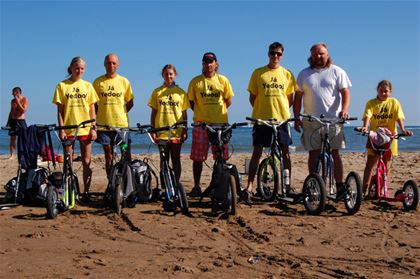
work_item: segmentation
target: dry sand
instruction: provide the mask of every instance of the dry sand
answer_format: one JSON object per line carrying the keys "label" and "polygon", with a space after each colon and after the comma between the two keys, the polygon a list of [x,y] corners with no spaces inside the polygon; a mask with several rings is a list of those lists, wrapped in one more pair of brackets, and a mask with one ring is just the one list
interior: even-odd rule
{"label": "dry sand", "polygon": [[[121,217],[102,207],[99,194],[89,206],[78,206],[72,210],[61,214],[54,220],[46,220],[46,208],[21,206],[0,210],[0,278],[79,278],[83,277],[98,278],[318,278],[420,278],[420,219],[419,209],[413,213],[404,211],[401,203],[388,204],[366,201],[356,215],[348,216],[342,203],[329,202],[321,216],[308,216],[302,204],[264,203],[254,199],[252,206],[240,204],[237,217],[219,218],[210,216],[209,200],[200,205],[196,199],[189,199],[192,218],[163,211],[161,203],[136,204],[135,208],[124,209]],[[420,185],[420,153],[402,153],[394,162],[390,193],[394,193],[408,179],[413,179]],[[306,174],[306,154],[292,154],[293,175],[292,180],[294,188],[300,190]],[[103,157],[98,155],[93,158],[94,176],[92,190],[99,193],[104,191],[106,183]],[[365,159],[363,153],[344,153],[343,158],[345,173],[353,170],[362,175]],[[4,185],[16,173],[17,162],[1,155],[0,162],[0,185]],[[182,155],[183,169],[181,180],[189,192],[192,186],[191,162],[186,155]],[[249,158],[249,154],[234,154],[231,160],[243,172],[245,158]],[[205,167],[203,172],[202,187],[206,186],[210,179],[210,169]],[[75,161],[74,166],[81,178],[80,163]],[[247,259],[256,255],[259,260],[250,264]],[[150,155],[154,162],[158,164],[157,155]],[[247,177],[243,174],[243,185]]]}

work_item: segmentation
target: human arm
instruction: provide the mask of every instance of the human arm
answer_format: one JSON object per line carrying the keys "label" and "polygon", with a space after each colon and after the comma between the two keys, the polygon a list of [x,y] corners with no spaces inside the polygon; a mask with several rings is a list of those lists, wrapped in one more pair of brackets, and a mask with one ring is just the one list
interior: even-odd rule
{"label": "human arm", "polygon": [[361,129],[361,130],[363,133],[367,131],[368,129],[368,127],[370,123],[370,117],[366,116],[363,119],[363,125]]}
{"label": "human arm", "polygon": [[232,98],[230,97],[231,98],[224,99],[225,105],[226,103],[226,108],[230,107],[230,106],[232,103]]}
{"label": "human arm", "polygon": [[[155,128],[155,121],[157,113],[157,110],[153,108],[152,109],[150,119],[150,126],[151,124],[152,128]],[[151,136],[154,142],[156,142],[158,140],[157,135],[154,131],[152,134],[151,132]]]}
{"label": "human arm", "polygon": [[[89,111],[90,119],[96,119],[96,115],[95,104],[91,104],[89,108]],[[97,139],[96,127],[94,123],[93,123],[90,130],[91,140],[93,141]]]}
{"label": "human arm", "polygon": [[404,123],[404,119],[401,118],[397,120],[397,122],[399,126],[402,133],[407,136],[411,136],[413,135],[412,131],[405,129]]}
{"label": "human arm", "polygon": [[21,114],[25,113],[28,107],[28,102],[27,98],[21,95],[16,95],[15,97],[17,109],[20,113]]}
{"label": "human arm", "polygon": [[132,99],[126,103],[126,111],[129,112],[132,108],[134,105],[134,99]]}
{"label": "human arm", "polygon": [[295,94],[293,104],[293,110],[295,119],[296,119],[294,123],[294,127],[297,132],[301,132],[302,123],[300,119],[300,113],[302,105],[302,99],[304,92],[300,91],[296,91]]}
{"label": "human arm", "polygon": [[[184,127],[182,132],[181,139],[182,142],[185,142],[187,139],[188,138],[187,127]],[[182,115],[183,121],[187,122],[187,112],[185,109],[182,113]]]}
{"label": "human arm", "polygon": [[[64,105],[57,103],[57,117],[59,127],[64,125]],[[64,130],[59,130],[59,138],[62,140],[66,139],[66,135]]]}
{"label": "human arm", "polygon": [[252,107],[253,107],[255,102],[256,96],[257,95],[255,95],[251,93],[250,92],[249,101]]}
{"label": "human arm", "polygon": [[342,97],[341,104],[342,102],[342,109],[340,113],[339,111],[339,117],[345,119],[347,119],[349,116],[348,112],[350,104],[350,92],[349,88],[342,88],[340,91],[340,93]]}

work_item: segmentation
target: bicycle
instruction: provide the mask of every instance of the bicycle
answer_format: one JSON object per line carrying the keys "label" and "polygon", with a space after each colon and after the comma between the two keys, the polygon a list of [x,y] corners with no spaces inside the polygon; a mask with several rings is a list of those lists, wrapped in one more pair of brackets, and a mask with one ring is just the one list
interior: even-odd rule
{"label": "bicycle", "polygon": [[200,123],[193,123],[192,127],[201,127],[207,130],[209,140],[212,145],[216,146],[216,157],[213,166],[212,176],[210,184],[200,196],[200,203],[203,197],[210,196],[212,203],[212,213],[216,214],[219,209],[232,215],[236,215],[237,211],[237,203],[238,193],[241,189],[241,180],[238,172],[236,166],[227,162],[224,157],[224,145],[229,143],[231,136],[232,130],[240,126],[246,126],[250,124],[247,122],[217,125],[215,124],[208,124],[204,122]]}
{"label": "bicycle", "polygon": [[[135,206],[140,194],[146,194],[146,199],[149,200],[152,198],[152,191],[141,191],[135,187],[136,181],[133,181],[132,162],[127,158],[128,142],[129,132],[139,132],[139,128],[123,127],[118,127],[97,123],[96,125],[110,131],[115,131],[115,136],[114,140],[115,142],[111,170],[108,178],[109,182],[104,196],[105,204],[109,204],[119,216],[123,208],[127,207],[131,208]],[[151,170],[150,177],[147,178],[150,179],[152,174],[156,177],[153,171],[148,167],[147,162],[143,162],[145,167]],[[118,157],[118,148],[120,150],[120,154]]]}
{"label": "bicycle", "polygon": [[405,210],[416,210],[419,199],[419,190],[416,182],[412,180],[408,180],[404,183],[403,188],[396,191],[394,197],[390,197],[388,189],[389,183],[387,175],[387,167],[383,159],[386,152],[390,150],[392,141],[397,139],[404,139],[405,134],[399,134],[389,137],[390,141],[381,146],[377,146],[372,142],[372,138],[369,136],[369,132],[362,132],[361,128],[355,128],[355,131],[360,132],[362,136],[367,136],[375,153],[379,155],[376,165],[375,175],[372,177],[368,187],[368,199],[375,199],[379,201],[396,202],[402,202]]}
{"label": "bicycle", "polygon": [[[166,211],[167,210],[175,211],[178,205],[181,210],[182,214],[187,215],[189,214],[189,209],[187,197],[184,187],[182,183],[176,181],[175,176],[173,169],[169,166],[169,159],[166,155],[166,148],[170,142],[170,135],[172,135],[172,130],[179,128],[185,128],[187,124],[186,120],[173,124],[175,125],[157,128],[153,128],[149,125],[145,125],[143,126],[138,123],[137,126],[143,133],[147,133],[151,142],[157,145],[161,157],[160,176],[161,184],[165,191],[164,207]],[[156,142],[152,138],[151,134],[160,131],[169,131],[168,135],[168,140],[160,140]]]}
{"label": "bicycle", "polygon": [[[246,119],[258,125],[266,125],[272,129],[272,139],[268,154],[260,163],[257,170],[257,189],[264,201],[272,201],[277,198],[280,201],[296,204],[302,202],[303,202],[308,213],[315,215],[319,214],[324,209],[326,193],[324,183],[319,175],[313,174],[306,179],[301,193],[295,193],[291,191],[289,171],[284,166],[282,152],[279,142],[278,131],[296,119],[292,118],[283,121],[279,121],[275,119],[264,120],[247,117]],[[281,192],[279,196],[279,181],[280,179]]]}
{"label": "bicycle", "polygon": [[73,171],[71,157],[72,155],[69,151],[69,147],[72,146],[77,138],[79,128],[85,128],[87,124],[95,122],[95,119],[91,119],[82,122],[76,125],[56,126],[54,129],[55,131],[60,130],[75,129],[74,134],[72,139],[68,139],[60,140],[63,147],[64,153],[63,169],[62,173],[56,172],[52,174],[51,182],[47,187],[46,201],[47,217],[50,219],[55,219],[59,212],[65,211],[74,208],[77,199],[80,194],[79,184],[77,176]]}
{"label": "bicycle", "polygon": [[327,119],[322,114],[319,118],[311,115],[300,114],[301,117],[306,118],[310,121],[315,121],[322,126],[318,129],[322,129],[321,142],[321,151],[316,163],[316,173],[320,173],[322,179],[325,183],[325,186],[328,187],[326,197],[336,203],[343,200],[348,214],[353,215],[359,211],[362,200],[362,188],[360,176],[354,171],[349,172],[345,180],[343,187],[344,187],[343,194],[338,193],[334,181],[334,161],[332,155],[332,149],[330,143],[330,126],[337,124],[343,124],[348,123],[347,121],[357,120],[357,117],[350,117],[346,119]]}

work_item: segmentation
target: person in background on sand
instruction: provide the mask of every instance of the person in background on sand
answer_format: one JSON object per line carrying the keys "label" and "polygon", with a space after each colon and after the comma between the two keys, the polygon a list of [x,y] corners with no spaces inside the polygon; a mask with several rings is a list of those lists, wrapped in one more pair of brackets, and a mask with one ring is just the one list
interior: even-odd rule
{"label": "person in background on sand", "polygon": [[12,89],[12,94],[13,98],[11,101],[11,107],[6,126],[11,128],[8,133],[10,137],[10,159],[14,159],[14,154],[16,141],[16,137],[18,134],[18,129],[26,129],[25,113],[28,108],[28,100],[24,95],[23,97],[22,91],[20,87],[16,87]]}
{"label": "person in background on sand", "polygon": [[[153,128],[157,128],[161,127],[170,126],[178,122],[187,121],[187,110],[189,107],[188,97],[185,91],[175,84],[175,79],[177,75],[177,71],[173,65],[168,64],[163,67],[161,74],[164,80],[164,83],[153,91],[147,105],[152,109],[150,122]],[[181,163],[180,156],[182,143],[187,139],[187,127],[183,128],[174,129],[171,135],[168,135],[169,131],[163,131],[156,133],[152,133],[152,137],[155,142],[159,142],[159,140],[169,140],[169,144],[165,148],[166,157],[171,159],[176,181],[179,182],[181,174]]]}
{"label": "person in background on sand", "polygon": [[[284,52],[284,48],[282,44],[278,42],[273,42],[268,49],[268,55],[269,61],[267,65],[254,70],[249,82],[248,88],[249,94],[249,102],[253,108],[252,117],[264,120],[275,119],[282,121],[286,120],[290,118],[290,108],[293,103],[293,94],[298,88],[293,74],[289,70],[279,65]],[[272,130],[269,126],[255,124],[253,128],[253,151],[250,163],[247,188],[243,196],[244,200],[248,201],[252,193],[254,179],[257,169],[264,147],[270,147],[272,139]],[[289,146],[292,143],[289,126],[284,126],[284,128],[278,131],[280,144],[285,168],[289,170],[289,174],[291,174],[291,165],[289,151]]]}
{"label": "person in background on sand", "polygon": [[[218,69],[219,65],[216,56],[213,52],[208,52],[203,55],[202,62],[202,74],[193,78],[190,83],[188,89],[188,98],[190,102],[190,106],[194,113],[193,119],[194,123],[205,122],[209,124],[221,124],[228,123],[228,116],[227,109],[231,104],[231,100],[234,95],[231,85],[228,78],[218,73]],[[193,165],[194,187],[188,196],[197,197],[201,195],[201,190],[200,183],[203,163],[207,158],[209,145],[209,141],[207,131],[201,127],[194,127],[192,133],[192,142],[190,158],[193,160]],[[224,157],[228,159],[228,145],[224,146]],[[213,153],[216,149],[212,147]]]}
{"label": "person in background on sand", "polygon": [[[96,118],[95,108],[94,104],[98,101],[98,98],[92,84],[82,79],[86,65],[85,61],[80,57],[74,57],[71,62],[67,70],[69,77],[58,83],[54,92],[53,103],[57,105],[58,125],[76,125],[87,120]],[[79,129],[77,137],[79,141],[82,160],[83,172],[83,178],[84,190],[80,197],[78,197],[81,202],[89,202],[89,191],[91,183],[92,173],[90,166],[91,162],[91,142],[97,138],[96,129],[95,125],[92,124],[84,128]],[[61,140],[73,137],[74,130],[60,130],[59,135]],[[74,153],[74,146],[70,146],[70,152]]]}
{"label": "person in background on sand", "polygon": [[[128,79],[118,74],[117,71],[119,67],[119,57],[115,54],[112,53],[107,55],[104,60],[105,74],[95,79],[93,86],[98,96],[99,100],[95,105],[96,113],[97,116],[96,123],[106,125],[117,127],[129,127],[129,120],[128,113],[134,105],[134,98],[132,88]],[[116,132],[107,130],[105,128],[97,126],[97,137],[96,141],[103,146],[105,158],[105,168],[107,174],[109,177],[112,164]],[[128,146],[126,153],[126,158],[131,161],[131,151],[130,146],[131,140],[129,137]]]}
{"label": "person in background on sand", "polygon": [[[349,115],[348,111],[350,104],[350,91],[351,83],[345,71],[339,67],[333,64],[331,59],[328,54],[328,49],[326,43],[318,43],[312,46],[310,50],[311,54],[308,60],[310,66],[302,70],[299,74],[297,80],[299,91],[295,94],[294,107],[294,115],[296,119],[294,126],[296,131],[300,132],[300,128],[303,124],[302,145],[309,151],[308,168],[310,173],[315,172],[317,160],[320,153],[321,143],[321,133],[320,124],[313,121],[311,122],[304,120],[302,124],[299,118],[303,100],[304,113],[318,117],[323,114],[326,118],[342,118],[347,119]],[[334,163],[334,175],[337,187],[337,196],[338,200],[344,194],[343,179],[343,164],[338,150],[345,147],[345,141],[343,128],[343,124],[333,126],[330,132],[332,136],[331,144]]]}
{"label": "person in background on sand", "polygon": [[[376,98],[369,100],[366,104],[363,116],[363,123],[362,132],[374,131],[378,128],[386,128],[395,135],[398,133],[397,126],[397,122],[402,134],[410,137],[413,133],[405,128],[404,123],[404,114],[401,106],[399,102],[396,98],[391,97],[392,89],[391,81],[383,80],[377,84],[377,94]],[[366,147],[367,147],[367,160],[363,177],[363,192],[366,197],[366,192],[372,176],[372,170],[378,160],[378,154],[376,154],[372,148],[370,140],[368,139]],[[392,157],[394,156],[398,156],[398,140],[393,140],[389,149],[384,155],[384,161],[387,167],[388,179],[391,167]]]}

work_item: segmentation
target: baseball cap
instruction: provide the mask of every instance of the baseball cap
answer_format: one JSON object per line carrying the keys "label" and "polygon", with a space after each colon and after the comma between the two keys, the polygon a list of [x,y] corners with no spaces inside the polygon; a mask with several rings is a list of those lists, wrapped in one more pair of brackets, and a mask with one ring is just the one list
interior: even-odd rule
{"label": "baseball cap", "polygon": [[212,62],[213,61],[217,61],[217,59],[216,55],[212,52],[206,52],[203,56],[202,61],[205,62],[203,61],[208,61]]}

